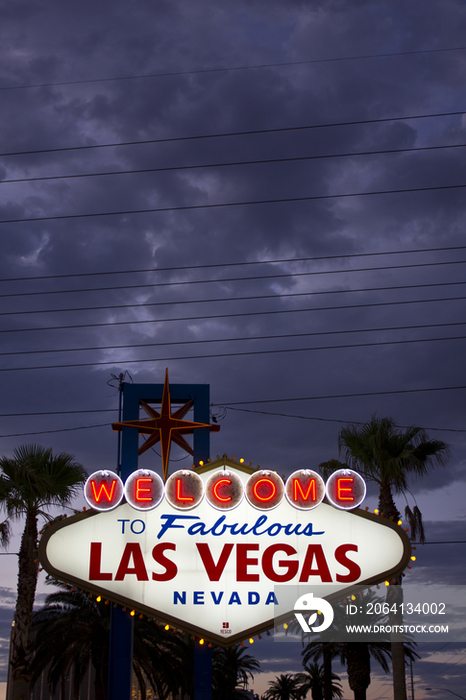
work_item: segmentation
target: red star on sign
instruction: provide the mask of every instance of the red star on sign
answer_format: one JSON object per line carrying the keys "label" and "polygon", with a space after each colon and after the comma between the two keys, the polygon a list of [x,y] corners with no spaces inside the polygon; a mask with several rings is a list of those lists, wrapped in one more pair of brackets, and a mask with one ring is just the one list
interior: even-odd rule
{"label": "red star on sign", "polygon": [[113,423],[112,428],[117,431],[121,431],[123,427],[130,427],[137,428],[139,433],[151,435],[138,450],[139,456],[159,442],[161,443],[163,477],[166,481],[171,445],[172,441],[192,455],[194,451],[181,435],[192,434],[196,428],[209,428],[212,433],[220,431],[220,426],[216,425],[181,420],[194,404],[193,398],[175,412],[171,414],[171,404],[167,368],[166,372],[160,413],[141,400],[140,404],[151,420],[141,419]]}

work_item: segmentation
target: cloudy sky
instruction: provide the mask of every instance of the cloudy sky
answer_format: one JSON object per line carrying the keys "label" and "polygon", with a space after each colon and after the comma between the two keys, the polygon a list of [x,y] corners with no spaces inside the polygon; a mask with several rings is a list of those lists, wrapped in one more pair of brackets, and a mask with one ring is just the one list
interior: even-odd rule
{"label": "cloudy sky", "polygon": [[[9,455],[17,445],[34,442],[73,454],[89,471],[116,466],[116,436],[109,424],[117,418],[118,394],[114,377],[126,372],[127,382],[161,383],[168,366],[171,383],[210,383],[212,410],[222,429],[210,439],[212,455],[227,453],[286,474],[337,456],[338,431],[347,423],[367,421],[374,414],[393,417],[400,426],[419,425],[428,428],[429,436],[449,443],[452,455],[447,467],[411,487],[428,523],[427,536],[431,541],[464,540],[466,408],[464,305],[466,297],[465,144],[466,3],[462,0],[350,0],[129,1],[61,3],[56,0],[17,0],[0,6],[0,108],[1,364],[0,454]],[[426,652],[415,666],[419,698],[426,686],[445,687],[462,694],[466,649],[452,645]],[[417,575],[441,576],[450,583],[462,583],[464,544],[423,548]],[[3,557],[0,617],[4,679],[6,640],[14,602],[15,556]],[[264,669],[278,673],[300,668],[287,649]],[[369,699],[391,697],[389,688],[373,681]],[[173,450],[173,466],[190,464],[190,457]],[[441,691],[424,691],[424,697],[443,697]]]}

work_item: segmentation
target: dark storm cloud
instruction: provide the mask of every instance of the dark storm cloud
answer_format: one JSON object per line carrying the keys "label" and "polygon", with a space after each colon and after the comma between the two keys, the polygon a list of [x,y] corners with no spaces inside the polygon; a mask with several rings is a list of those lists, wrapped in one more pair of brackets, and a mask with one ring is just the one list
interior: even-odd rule
{"label": "dark storm cloud", "polygon": [[[465,224],[464,189],[453,189],[286,203],[1,224],[0,278],[155,269],[159,272],[1,283],[0,294],[30,292],[32,296],[3,298],[2,338],[2,369],[48,365],[53,369],[3,372],[0,431],[4,455],[19,444],[33,441],[72,453],[90,470],[116,465],[116,437],[110,427],[119,401],[110,377],[128,369],[135,382],[161,382],[167,365],[172,383],[210,383],[214,413],[230,402],[263,400],[243,407],[257,413],[228,409],[211,443],[211,454],[233,454],[284,473],[338,456],[338,433],[342,424],[388,415],[401,424],[465,430],[464,390],[384,395],[376,392],[464,386],[464,339],[427,341],[465,334],[462,326],[415,329],[415,325],[464,322],[464,250],[291,262],[260,266],[193,269],[197,265],[463,246]],[[5,5],[0,11],[1,87],[177,72],[460,47],[464,42],[466,8],[459,0],[425,3],[343,1],[301,2],[83,2],[75,5],[39,0]],[[430,114],[464,110],[464,50],[315,63],[1,91],[2,153]],[[24,183],[0,184],[0,220],[456,185],[466,183],[463,147],[439,150]],[[457,116],[97,149],[1,157],[1,180],[450,145],[465,144],[465,120]],[[409,485],[418,497],[435,495],[445,504],[447,486],[453,514],[464,508],[464,433],[429,429],[429,436],[450,442],[452,455],[447,467]],[[449,546],[425,545],[411,574],[455,582],[462,574],[462,558],[451,554]],[[435,512],[427,513],[429,538],[462,539],[463,521],[435,524]],[[326,347],[289,353],[186,359],[173,358],[240,352]],[[23,413],[113,408],[114,413],[27,416]],[[287,273],[287,279],[228,281],[224,278]],[[73,292],[67,290],[162,283],[168,286]],[[268,399],[345,395],[354,397],[268,403]],[[291,337],[195,344],[188,342],[279,335]],[[329,346],[372,342],[386,345],[333,349]],[[446,264],[401,269],[394,266],[441,262]],[[174,450],[173,457],[188,465],[192,458]],[[108,364],[61,368],[57,365],[101,362]],[[409,339],[426,339],[424,343],[391,344]],[[199,279],[214,280],[208,284],[189,284]],[[328,335],[297,337],[304,332]]]}

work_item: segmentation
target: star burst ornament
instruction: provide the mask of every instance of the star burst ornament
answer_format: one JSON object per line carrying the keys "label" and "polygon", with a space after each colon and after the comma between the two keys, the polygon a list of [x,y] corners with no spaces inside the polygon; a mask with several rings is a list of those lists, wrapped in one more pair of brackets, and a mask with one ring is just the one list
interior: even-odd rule
{"label": "star burst ornament", "polygon": [[212,433],[220,431],[220,426],[198,422],[181,420],[192,407],[194,403],[194,398],[189,401],[172,414],[168,374],[168,368],[166,371],[160,413],[141,400],[140,405],[150,418],[116,422],[111,425],[115,431],[121,431],[123,427],[137,428],[139,433],[151,435],[138,450],[139,456],[155,445],[160,441],[162,458],[163,476],[164,482],[167,476],[171,445],[173,442],[190,454],[193,455],[193,450],[187,441],[181,436],[193,433],[196,428],[209,428]]}

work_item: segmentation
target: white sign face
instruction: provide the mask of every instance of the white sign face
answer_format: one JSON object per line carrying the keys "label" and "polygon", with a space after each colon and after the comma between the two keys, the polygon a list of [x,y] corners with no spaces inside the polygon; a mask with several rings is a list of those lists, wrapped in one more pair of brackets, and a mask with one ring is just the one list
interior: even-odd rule
{"label": "white sign face", "polygon": [[[294,506],[284,496],[268,510],[253,506],[248,498],[241,495],[240,480],[247,496],[246,485],[260,495],[262,485],[272,493],[268,483],[250,482],[250,472],[227,460],[224,474],[232,476],[230,485],[212,479],[213,470],[219,471],[224,463],[219,459],[198,475],[220,502],[203,497],[195,507],[174,507],[166,497],[152,510],[138,510],[125,503],[113,509],[80,514],[47,529],[40,546],[40,558],[45,569],[55,576],[127,606],[221,644],[232,644],[274,624],[278,585],[325,586],[332,595],[355,584],[378,582],[403,570],[410,555],[409,542],[404,532],[396,525],[364,512],[344,510],[323,502],[308,511]],[[221,504],[234,493],[240,494],[230,509],[222,509]],[[180,498],[188,498],[180,486],[175,484]]]}

